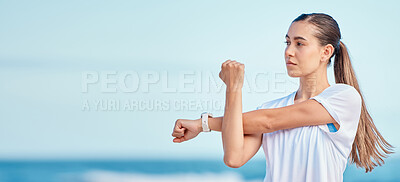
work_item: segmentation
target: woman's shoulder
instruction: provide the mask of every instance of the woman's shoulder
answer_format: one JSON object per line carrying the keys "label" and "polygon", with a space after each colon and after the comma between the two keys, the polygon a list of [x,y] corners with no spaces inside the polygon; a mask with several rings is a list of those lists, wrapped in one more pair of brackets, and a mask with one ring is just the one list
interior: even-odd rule
{"label": "woman's shoulder", "polygon": [[332,84],[329,88],[338,89],[350,89],[348,88],[352,89],[356,89],[351,85],[343,83],[334,83],[336,84]]}
{"label": "woman's shoulder", "polygon": [[335,83],[337,84],[333,84],[320,93],[319,95],[324,96],[331,96],[342,93],[347,93],[352,95],[353,94],[359,95],[359,93],[356,88],[348,84],[340,83]]}
{"label": "woman's shoulder", "polygon": [[322,100],[324,100],[330,102],[347,104],[351,105],[351,103],[357,104],[357,105],[361,103],[362,101],[361,95],[357,90],[356,88],[348,84],[341,83],[337,83],[332,85],[326,89],[321,93],[309,99]]}

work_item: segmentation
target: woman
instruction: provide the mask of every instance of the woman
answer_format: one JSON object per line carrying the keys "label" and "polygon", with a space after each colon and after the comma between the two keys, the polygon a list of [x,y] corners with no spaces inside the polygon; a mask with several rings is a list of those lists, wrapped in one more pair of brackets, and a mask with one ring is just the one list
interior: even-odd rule
{"label": "woman", "polygon": [[[365,168],[367,173],[375,167],[384,163],[383,158],[392,152],[392,146],[384,139],[376,128],[367,110],[345,45],[340,41],[341,35],[337,22],[329,15],[317,13],[301,15],[293,21],[286,35],[285,61],[287,70],[290,77],[300,77],[300,85],[298,90],[285,97],[264,103],[254,111],[242,113],[242,91],[244,72],[244,65],[238,62],[229,60],[223,63],[220,77],[226,85],[226,101],[224,117],[208,118],[209,129],[222,132],[225,165],[238,169],[254,156],[262,144],[266,157],[266,176],[264,181],[343,181],[343,176],[348,158],[359,167]],[[177,137],[172,141],[180,143],[195,137],[202,131],[201,119],[195,120],[184,120],[180,119],[176,121],[172,136]],[[330,64],[334,56],[334,71],[336,84],[329,85],[327,77],[327,68]]]}

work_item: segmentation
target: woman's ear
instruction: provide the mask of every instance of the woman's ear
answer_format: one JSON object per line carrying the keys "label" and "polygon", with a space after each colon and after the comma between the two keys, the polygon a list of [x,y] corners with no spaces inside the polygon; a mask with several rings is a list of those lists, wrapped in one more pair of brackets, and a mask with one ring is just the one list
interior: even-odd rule
{"label": "woman's ear", "polygon": [[323,46],[321,53],[321,61],[324,62],[326,61],[327,63],[331,57],[332,56],[334,52],[334,47],[330,44],[326,44],[328,45]]}

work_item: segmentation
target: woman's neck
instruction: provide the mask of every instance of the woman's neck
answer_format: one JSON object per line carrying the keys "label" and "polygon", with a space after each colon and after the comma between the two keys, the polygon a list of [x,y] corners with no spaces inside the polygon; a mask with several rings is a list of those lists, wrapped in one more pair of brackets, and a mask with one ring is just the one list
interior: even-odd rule
{"label": "woman's neck", "polygon": [[301,102],[306,100],[319,94],[324,90],[330,86],[330,85],[328,81],[326,71],[324,72],[326,73],[312,73],[306,76],[300,77],[300,85],[295,97],[295,103]]}

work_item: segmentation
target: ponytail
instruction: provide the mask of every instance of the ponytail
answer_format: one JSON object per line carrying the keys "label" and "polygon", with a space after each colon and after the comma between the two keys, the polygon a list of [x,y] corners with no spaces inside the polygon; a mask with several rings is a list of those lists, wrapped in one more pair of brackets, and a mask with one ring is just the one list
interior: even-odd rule
{"label": "ponytail", "polygon": [[361,113],[357,131],[350,155],[350,159],[351,163],[355,163],[357,167],[365,168],[366,172],[372,171],[377,165],[382,166],[380,165],[384,164],[383,158],[386,158],[388,154],[394,153],[392,152],[393,146],[388,143],[382,136],[375,126],[372,118],[369,113],[367,109],[354,72],[347,49],[344,43],[341,40],[339,44],[335,49],[334,70],[335,79],[336,83],[342,83],[350,85],[354,87],[358,91],[361,96],[362,104]]}

